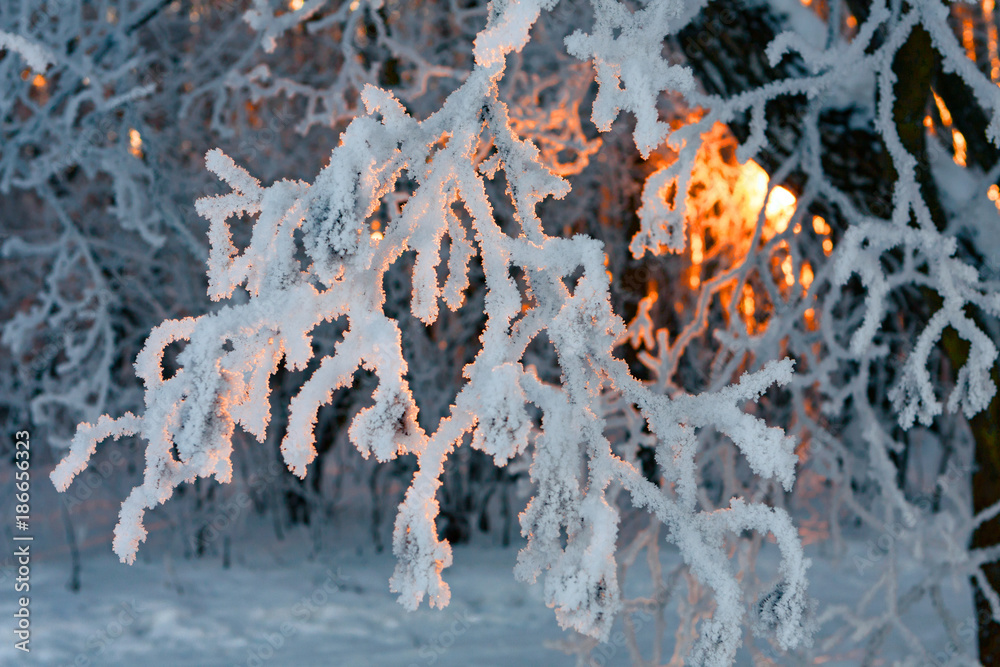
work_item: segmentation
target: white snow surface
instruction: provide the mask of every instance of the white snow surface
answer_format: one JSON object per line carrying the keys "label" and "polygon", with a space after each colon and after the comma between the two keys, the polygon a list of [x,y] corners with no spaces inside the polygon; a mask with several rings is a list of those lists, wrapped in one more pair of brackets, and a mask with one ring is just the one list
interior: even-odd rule
{"label": "white snow surface", "polygon": [[[375,553],[371,547],[327,550],[310,560],[310,543],[304,531],[290,533],[281,543],[262,526],[260,539],[233,544],[233,566],[223,570],[218,557],[138,559],[131,567],[123,564],[102,544],[83,555],[82,588],[77,594],[67,590],[68,558],[63,545],[38,543],[32,567],[32,651],[27,655],[14,649],[12,641],[0,643],[0,665],[196,666],[239,665],[438,667],[522,665],[573,666],[576,658],[559,651],[556,644],[568,637],[544,603],[542,584],[523,585],[510,575],[519,547],[456,546],[451,578],[452,603],[444,610],[422,607],[412,613],[400,606],[386,584],[395,564],[391,552]],[[859,577],[856,556],[864,560],[869,541],[856,536],[836,564],[817,545],[810,548],[814,611],[820,616],[839,605],[853,606],[873,587],[880,568],[870,567]],[[952,665],[953,648],[929,605],[917,605],[908,616],[927,647],[940,647],[926,664]],[[944,588],[944,599],[961,631],[972,617],[971,593],[965,580]],[[622,625],[617,621],[609,642],[596,650],[593,658],[601,665],[632,665],[626,647],[614,641]],[[853,645],[850,638],[841,638],[825,665],[858,665],[865,644]],[[894,633],[886,640],[879,664],[893,664],[905,648],[903,638]],[[672,653],[678,592],[667,606],[665,657]],[[916,583],[921,568],[902,555],[899,576],[901,587]],[[648,572],[635,569],[624,587],[626,595],[648,589]],[[639,645],[648,660],[653,623],[638,622]],[[763,551],[758,566],[763,574],[778,567],[774,548]],[[757,644],[778,665],[799,664],[794,657]],[[755,664],[745,645],[737,653],[735,665]],[[663,550],[664,565],[680,562],[677,550]],[[6,560],[0,578],[6,584],[13,581],[14,572]],[[821,627],[817,642],[827,638]]]}

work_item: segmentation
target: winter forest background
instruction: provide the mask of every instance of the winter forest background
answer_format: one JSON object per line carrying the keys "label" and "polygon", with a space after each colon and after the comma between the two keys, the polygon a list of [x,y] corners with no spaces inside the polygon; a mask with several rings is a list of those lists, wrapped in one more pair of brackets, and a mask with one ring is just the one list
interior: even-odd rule
{"label": "winter forest background", "polygon": [[[1000,25],[993,0],[632,0],[252,0],[0,0],[0,420],[3,424],[2,663],[52,665],[796,665],[990,665],[1000,660],[1000,417],[996,339],[1000,338]],[[14,648],[18,448],[19,433],[30,432],[31,653]]]}

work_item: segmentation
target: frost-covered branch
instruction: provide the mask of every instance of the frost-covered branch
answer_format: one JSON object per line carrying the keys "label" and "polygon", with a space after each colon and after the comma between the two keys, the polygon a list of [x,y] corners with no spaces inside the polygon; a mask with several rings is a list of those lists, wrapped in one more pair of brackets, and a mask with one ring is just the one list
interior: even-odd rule
{"label": "frost-covered branch", "polygon": [[[415,608],[426,595],[435,607],[448,604],[449,590],[441,575],[453,560],[450,544],[437,535],[438,494],[447,457],[467,440],[501,466],[530,448],[536,492],[521,520],[528,543],[518,559],[517,575],[528,582],[544,574],[546,598],[562,624],[605,640],[622,605],[615,560],[620,513],[607,496],[618,485],[667,526],[667,538],[716,596],[717,614],[701,624],[691,659],[700,664],[719,665],[731,663],[740,642],[745,615],[742,586],[723,549],[723,536],[748,530],[774,534],[781,552],[781,582],[760,605],[754,626],[787,649],[805,642],[806,560],[787,513],[755,500],[736,499],[723,509],[699,508],[696,491],[697,431],[710,427],[730,438],[756,474],[790,490],[797,461],[791,438],[741,409],[772,387],[792,381],[792,362],[776,361],[717,391],[670,397],[637,380],[612,350],[626,329],[610,303],[610,283],[601,242],[581,235],[565,238],[547,234],[537,209],[543,201],[571,196],[569,183],[545,167],[539,148],[519,135],[499,91],[509,57],[527,45],[533,25],[554,1],[493,2],[487,23],[473,43],[474,67],[438,110],[419,121],[390,92],[368,85],[360,95],[368,113],[353,120],[314,182],[280,181],[266,187],[217,149],[207,153],[207,166],[229,185],[231,193],[198,200],[198,212],[210,221],[209,294],[232,302],[199,317],[165,321],[152,332],[135,365],[146,391],[146,412],[80,426],[68,456],[51,475],[58,488],[66,489],[101,439],[136,433],[147,441],[145,481],[124,501],[114,549],[128,563],[145,537],[144,512],[169,499],[177,485],[200,477],[232,478],[232,438],[236,425],[263,440],[268,422],[269,380],[281,364],[310,374],[289,406],[289,424],[281,449],[289,469],[302,477],[314,457],[317,411],[362,368],[378,376],[373,405],[357,414],[348,433],[360,452],[384,461],[405,453],[415,455],[418,467],[397,514],[393,544],[398,563],[390,585],[405,606]],[[428,326],[440,317],[440,302],[453,311],[463,307],[472,257],[478,257],[484,273],[486,319],[479,352],[468,366],[449,413],[432,431],[420,427],[398,320],[386,314],[385,273],[408,251],[415,252],[411,313]],[[653,483],[613,450],[598,403],[608,391],[635,405],[654,437],[664,484]],[[649,88],[637,69],[625,75],[627,106],[645,118],[663,87],[691,83],[683,69],[665,66]],[[677,4],[656,2],[647,17],[621,19],[630,36],[658,44],[662,20],[679,13]],[[547,340],[555,350],[561,382],[544,381],[523,359],[534,340]],[[337,320],[346,326],[333,354],[317,357],[310,339],[319,325]],[[585,43],[612,67],[624,57],[622,47],[608,56],[611,29],[598,11],[599,32]],[[503,174],[514,224],[499,220],[487,184]],[[230,220],[245,215],[255,221],[246,247],[236,247]],[[645,124],[636,142],[645,153],[661,142],[663,127]],[[161,363],[165,347],[183,342],[176,372],[166,377]],[[407,182],[415,185],[401,211],[384,205]],[[448,270],[442,273],[442,242],[448,237]],[[244,300],[231,299],[239,287],[249,296]]]}

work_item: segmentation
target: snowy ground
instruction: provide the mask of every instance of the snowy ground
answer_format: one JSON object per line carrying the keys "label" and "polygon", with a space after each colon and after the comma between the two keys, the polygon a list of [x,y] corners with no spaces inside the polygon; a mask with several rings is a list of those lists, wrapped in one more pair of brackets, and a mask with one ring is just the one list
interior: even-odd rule
{"label": "snowy ground", "polygon": [[[0,665],[112,666],[229,665],[358,666],[574,665],[575,659],[545,645],[566,637],[541,599],[540,586],[525,586],[515,581],[511,571],[516,558],[516,549],[455,548],[455,565],[445,572],[454,596],[445,611],[422,608],[412,614],[404,610],[387,588],[394,557],[366,550],[330,551],[311,561],[304,556],[309,546],[292,536],[283,543],[263,534],[259,543],[238,551],[231,568],[223,570],[218,559],[167,559],[154,555],[130,567],[119,564],[108,548],[89,550],[84,560],[82,591],[74,594],[66,589],[67,571],[65,557],[41,558],[32,564],[32,635],[30,656],[14,650],[9,629],[0,648]],[[825,604],[852,604],[873,585],[859,576],[849,556],[836,567],[819,557],[812,571],[812,593]],[[604,654],[604,665],[630,665],[626,649],[610,646]],[[922,639],[947,642],[942,627],[928,614]],[[950,604],[969,613],[968,589],[960,585],[950,594]],[[884,664],[891,664],[899,639],[886,644]],[[857,665],[857,651],[827,664]],[[0,570],[4,587],[12,587],[12,569]],[[749,654],[742,650],[737,665],[752,665]],[[5,608],[13,608],[13,593],[4,596]],[[668,619],[670,636],[677,619]]]}
{"label": "snowy ground", "polygon": [[[387,584],[396,563],[391,553],[375,553],[362,513],[342,511],[324,531],[318,557],[308,558],[313,542],[305,528],[293,528],[279,541],[268,517],[242,516],[234,531],[230,568],[223,569],[217,541],[205,558],[182,558],[169,505],[150,513],[150,535],[133,566],[122,565],[111,551],[113,496],[124,490],[100,487],[99,493],[74,511],[74,525],[83,554],[81,591],[67,590],[70,558],[58,509],[54,489],[39,483],[32,525],[31,595],[31,654],[15,651],[13,633],[16,602],[12,533],[1,536],[9,548],[0,560],[0,666],[112,667],[227,666],[352,667],[573,666],[577,660],[553,646],[570,636],[559,628],[552,610],[545,606],[540,585],[526,586],[513,578],[517,549],[484,544],[454,547],[454,564],[444,572],[453,597],[444,611],[423,606],[412,614],[399,605]],[[881,571],[880,536],[856,534],[848,538],[849,549],[835,563],[819,544],[811,547],[810,589],[820,615],[840,605],[852,606],[867,593],[876,590],[868,612],[878,614],[884,597],[875,580]],[[926,597],[903,619],[933,653],[921,665],[955,665],[945,631]],[[851,627],[826,652],[825,666],[857,666],[867,638],[851,638]],[[973,617],[968,583],[960,580],[942,590],[944,601],[961,631]],[[637,564],[624,580],[626,597],[648,596],[648,572]],[[611,644],[601,648],[599,664],[611,667],[632,664],[625,646]],[[668,606],[662,663],[668,662],[673,649],[678,591]],[[880,664],[891,666],[908,639],[895,631],[886,640]],[[918,581],[922,571],[902,557],[898,565],[901,591]],[[776,548],[768,544],[758,560],[757,571],[765,581],[776,567]],[[648,659],[655,625],[649,621],[639,632],[639,643]],[[663,545],[664,571],[672,569],[678,553]],[[742,648],[735,664],[753,665],[749,652]],[[833,624],[821,627],[820,640],[839,629]],[[786,656],[776,656],[775,665],[797,664]]]}
{"label": "snowy ground", "polygon": [[28,660],[7,641],[0,648],[0,663],[42,665],[374,665],[379,666],[440,665],[572,665],[574,659],[544,647],[544,641],[562,636],[551,611],[541,602],[539,587],[525,587],[513,581],[514,550],[480,550],[465,552],[449,573],[453,602],[443,611],[425,607],[410,614],[397,603],[387,584],[393,568],[392,555],[354,552],[312,560],[272,553],[261,554],[255,563],[236,564],[224,571],[217,560],[178,560],[124,567],[110,554],[85,559],[82,591],[75,595],[65,588],[66,572],[62,564],[37,564],[32,574],[32,650]]}

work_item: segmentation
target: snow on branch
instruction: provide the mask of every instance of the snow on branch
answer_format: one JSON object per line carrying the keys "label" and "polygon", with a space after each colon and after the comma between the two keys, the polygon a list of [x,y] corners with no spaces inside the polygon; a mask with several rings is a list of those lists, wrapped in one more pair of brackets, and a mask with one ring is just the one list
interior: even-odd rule
{"label": "snow on branch", "polygon": [[[569,183],[543,166],[537,146],[517,136],[498,90],[508,54],[523,48],[540,13],[554,2],[514,0],[492,3],[488,23],[475,42],[475,68],[437,112],[418,122],[391,93],[369,85],[361,94],[368,113],[353,120],[314,183],[279,181],[266,187],[217,149],[207,153],[206,165],[232,188],[229,194],[198,200],[197,209],[210,223],[209,289],[213,300],[228,299],[240,287],[249,297],[199,317],[165,322],[153,330],[135,366],[145,384],[146,412],[80,427],[68,457],[53,471],[53,481],[64,490],[104,438],[136,433],[147,441],[145,478],[124,503],[113,546],[122,560],[131,563],[144,536],[143,513],[168,499],[178,484],[201,477],[231,478],[232,435],[237,424],[262,440],[269,420],[269,380],[281,363],[311,373],[289,405],[289,423],[281,449],[289,469],[303,477],[313,457],[317,411],[362,368],[378,376],[373,405],[357,414],[349,435],[362,454],[383,461],[409,453],[419,465],[396,517],[393,544],[398,563],[390,584],[407,608],[416,608],[426,596],[432,606],[445,606],[450,594],[441,572],[453,562],[450,544],[438,538],[436,496],[447,456],[466,439],[501,465],[530,449],[536,491],[521,519],[528,544],[519,557],[517,576],[530,581],[544,573],[546,598],[562,624],[606,640],[622,605],[615,563],[619,515],[608,499],[609,488],[618,484],[669,528],[668,537],[717,597],[716,617],[704,621],[693,659],[707,665],[731,663],[740,642],[745,612],[739,580],[720,544],[723,533],[750,530],[774,534],[781,548],[783,581],[756,620],[786,648],[805,642],[806,562],[785,510],[737,499],[725,510],[699,509],[695,494],[695,430],[711,426],[731,437],[756,474],[789,488],[794,478],[793,441],[739,407],[792,378],[792,361],[778,361],[717,392],[667,397],[635,379],[612,350],[626,329],[612,309],[602,243],[582,235],[564,239],[545,234],[536,209],[541,200],[569,195]],[[479,255],[485,276],[487,316],[480,353],[464,370],[465,381],[447,415],[430,434],[421,428],[409,383],[399,323],[385,313],[384,275],[409,250],[416,251],[411,310],[426,325],[438,319],[440,299],[451,310],[463,307],[471,257]],[[661,0],[635,15],[623,15],[617,3],[601,2],[594,36],[575,35],[568,44],[577,55],[594,56],[602,86],[594,120],[607,129],[619,105],[637,114],[636,144],[644,154],[664,141],[667,126],[656,119],[655,98],[664,87],[691,89],[691,74],[654,56],[651,63],[627,55],[638,44],[656,48],[681,5]],[[638,408],[657,439],[656,458],[670,484],[661,489],[613,451],[595,406],[603,390],[617,392]],[[563,379],[545,383],[523,360],[528,343],[543,336],[554,346]],[[496,218],[485,184],[503,170],[518,229],[514,234]],[[316,326],[342,317],[347,327],[333,354],[317,359],[310,341]],[[417,186],[402,210],[384,220],[382,203],[406,178]],[[245,249],[234,245],[229,221],[242,214],[254,218],[253,234]],[[161,360],[166,345],[182,343],[176,374],[164,378]],[[443,285],[438,276],[444,237],[452,243]],[[532,301],[527,305],[511,270],[525,275]],[[540,424],[532,417],[527,404],[539,408]]]}
{"label": "snow on branch", "polygon": [[48,67],[56,62],[56,58],[47,48],[36,42],[19,35],[9,33],[4,31],[0,31],[0,48],[11,50],[21,55],[30,67],[37,72],[44,72]]}

